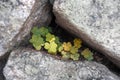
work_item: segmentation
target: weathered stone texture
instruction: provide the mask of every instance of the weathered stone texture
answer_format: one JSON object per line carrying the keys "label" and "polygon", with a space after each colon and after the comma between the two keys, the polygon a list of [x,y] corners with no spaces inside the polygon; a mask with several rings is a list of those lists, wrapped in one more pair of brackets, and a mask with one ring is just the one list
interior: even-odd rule
{"label": "weathered stone texture", "polygon": [[101,64],[95,62],[91,62],[85,61],[84,62],[66,61],[58,60],[52,57],[44,52],[37,51],[25,48],[19,48],[21,49],[14,50],[10,55],[7,63],[4,69],[4,74],[6,78],[6,80],[120,80],[120,78],[111,72],[104,66]]}
{"label": "weathered stone texture", "polygon": [[98,50],[109,58],[116,64],[119,66],[120,66],[120,0],[55,0],[54,4],[53,11],[56,17],[56,22],[64,28],[69,31],[83,39],[86,43],[93,47],[93,48]]}
{"label": "weathered stone texture", "polygon": [[49,5],[48,0],[0,0],[0,56],[2,56],[8,51],[14,47],[12,46],[16,46],[16,44],[20,43],[20,41],[24,39],[24,37],[28,35],[30,33],[30,29],[34,26],[32,25],[48,25],[50,23],[51,19],[51,7]]}

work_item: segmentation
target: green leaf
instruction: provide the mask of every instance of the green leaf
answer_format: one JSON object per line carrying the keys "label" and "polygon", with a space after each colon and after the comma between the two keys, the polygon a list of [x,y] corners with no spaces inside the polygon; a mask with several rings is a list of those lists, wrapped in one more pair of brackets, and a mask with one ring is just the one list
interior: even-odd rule
{"label": "green leaf", "polygon": [[73,42],[74,42],[74,46],[77,48],[80,48],[82,45],[82,40],[81,40],[77,38],[75,38]]}
{"label": "green leaf", "polygon": [[75,60],[79,60],[80,54],[76,53],[77,54],[72,54],[70,55],[71,59]]}
{"label": "green leaf", "polygon": [[49,31],[47,28],[43,27],[41,27],[39,31],[40,31],[41,36],[45,37],[46,35],[47,33],[48,35]]}
{"label": "green leaf", "polygon": [[57,51],[57,44],[55,42],[51,42],[49,43],[45,43],[45,44],[44,48],[48,50],[48,53],[55,55],[56,55]]}
{"label": "green leaf", "polygon": [[44,46],[44,48],[48,50],[50,48],[50,44],[46,42]]}
{"label": "green leaf", "polygon": [[46,41],[50,42],[55,41],[55,36],[50,33],[49,32],[46,36]]}
{"label": "green leaf", "polygon": [[78,52],[78,47],[77,49],[74,45],[72,48],[71,46],[70,53],[75,54]]}
{"label": "green leaf", "polygon": [[60,53],[63,49],[63,46],[59,46],[58,50]]}
{"label": "green leaf", "polygon": [[61,54],[62,54],[62,58],[65,59],[69,59],[70,58],[70,54],[68,52],[62,51]]}
{"label": "green leaf", "polygon": [[55,39],[56,44],[58,45],[57,49],[59,49],[59,48],[62,44],[59,39],[60,38],[56,36]]}
{"label": "green leaf", "polygon": [[41,33],[40,34],[40,29],[37,27],[33,27],[31,31],[33,34],[34,35],[40,35]]}
{"label": "green leaf", "polygon": [[60,38],[56,36],[55,39],[55,41],[57,44],[61,43],[59,39]]}
{"label": "green leaf", "polygon": [[32,35],[32,39],[30,39],[30,43],[32,43],[32,44],[36,50],[40,50],[43,45],[44,45],[44,41],[42,37],[38,35]]}
{"label": "green leaf", "polygon": [[68,43],[64,42],[62,45],[64,50],[66,51],[70,51],[70,50],[72,46],[71,42],[66,42]]}
{"label": "green leaf", "polygon": [[84,50],[83,50],[81,54],[85,57],[84,58],[90,61],[91,60],[93,60],[93,54],[88,48]]}
{"label": "green leaf", "polygon": [[48,26],[46,27],[51,34],[52,32],[52,28]]}

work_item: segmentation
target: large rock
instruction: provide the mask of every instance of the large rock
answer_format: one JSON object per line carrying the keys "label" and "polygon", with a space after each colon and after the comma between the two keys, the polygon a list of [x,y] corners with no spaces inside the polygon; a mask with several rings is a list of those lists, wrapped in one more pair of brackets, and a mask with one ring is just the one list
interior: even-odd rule
{"label": "large rock", "polygon": [[64,28],[70,32],[71,32],[81,38],[88,44],[95,49],[99,51],[105,55],[117,65],[120,67],[120,0],[55,0],[54,4],[53,11],[56,17],[56,22]]}
{"label": "large rock", "polygon": [[50,22],[51,18],[50,14],[51,10],[51,8],[48,2],[48,0],[0,0],[0,56],[4,55],[6,52],[13,48],[13,46],[19,45],[17,44],[21,42],[20,41],[24,39],[24,37],[28,35],[30,32],[31,28],[35,25],[39,24],[40,26],[44,25],[48,25]]}
{"label": "large rock", "polygon": [[52,57],[44,52],[37,51],[26,48],[19,48],[21,49],[14,50],[10,55],[7,63],[4,69],[4,74],[6,78],[6,80],[120,80],[120,78],[111,72],[104,66],[95,62],[90,62],[86,61],[82,62],[64,61],[56,59]]}

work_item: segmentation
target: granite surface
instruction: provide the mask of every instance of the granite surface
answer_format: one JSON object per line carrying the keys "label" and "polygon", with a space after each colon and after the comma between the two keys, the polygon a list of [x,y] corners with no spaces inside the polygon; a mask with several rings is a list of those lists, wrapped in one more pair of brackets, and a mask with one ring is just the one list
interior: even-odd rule
{"label": "granite surface", "polygon": [[120,0],[74,0],[55,0],[54,6],[53,7],[53,11],[56,17],[56,21],[59,25],[67,30],[72,33],[83,39],[86,43],[94,49],[97,50],[105,55],[117,65],[120,67]]}
{"label": "granite surface", "polygon": [[4,69],[4,74],[6,78],[6,80],[120,80],[120,77],[117,76],[110,71],[103,65],[95,62],[81,61],[64,61],[56,59],[49,55],[44,52],[37,51],[27,48],[19,48],[19,49],[12,51],[8,59],[8,61]]}

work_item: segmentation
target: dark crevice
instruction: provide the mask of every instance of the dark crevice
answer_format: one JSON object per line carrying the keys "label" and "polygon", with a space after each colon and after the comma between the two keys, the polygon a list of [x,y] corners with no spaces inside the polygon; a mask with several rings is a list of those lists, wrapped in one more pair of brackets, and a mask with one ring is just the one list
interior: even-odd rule
{"label": "dark crevice", "polygon": [[9,56],[11,52],[10,50],[9,52],[8,52],[3,56],[0,58],[0,80],[6,80],[4,74],[3,75],[3,70],[7,62]]}
{"label": "dark crevice", "polygon": [[[85,48],[89,48],[94,54],[94,61],[95,61],[104,65],[111,71],[117,75],[120,76],[120,69],[112,62],[105,56],[101,53],[88,46],[85,42],[83,42],[83,46],[81,50],[83,50]],[[76,37],[74,34],[72,34],[65,30],[63,28],[56,24],[55,20],[55,16],[54,15],[51,23],[49,26],[51,26],[53,29],[53,33],[58,36],[62,39],[62,43],[63,41],[65,42],[68,41],[66,42],[71,41]]]}

